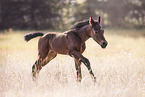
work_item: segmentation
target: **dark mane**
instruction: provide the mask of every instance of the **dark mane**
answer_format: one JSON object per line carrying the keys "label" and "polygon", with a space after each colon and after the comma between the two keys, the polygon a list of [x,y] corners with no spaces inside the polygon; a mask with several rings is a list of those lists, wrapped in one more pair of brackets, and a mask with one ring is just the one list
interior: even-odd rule
{"label": "dark mane", "polygon": [[85,20],[78,22],[73,25],[71,29],[79,29],[84,26],[89,24],[89,20]]}

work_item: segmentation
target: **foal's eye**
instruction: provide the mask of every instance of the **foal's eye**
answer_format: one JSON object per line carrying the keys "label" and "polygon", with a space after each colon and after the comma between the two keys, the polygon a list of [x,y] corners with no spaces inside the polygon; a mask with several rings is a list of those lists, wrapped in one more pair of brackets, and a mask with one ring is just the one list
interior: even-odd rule
{"label": "foal's eye", "polygon": [[95,30],[99,31],[101,28],[96,26],[95,29]]}
{"label": "foal's eye", "polygon": [[98,32],[98,30],[95,30],[96,35]]}
{"label": "foal's eye", "polygon": [[97,29],[100,30],[102,28],[100,27]]}

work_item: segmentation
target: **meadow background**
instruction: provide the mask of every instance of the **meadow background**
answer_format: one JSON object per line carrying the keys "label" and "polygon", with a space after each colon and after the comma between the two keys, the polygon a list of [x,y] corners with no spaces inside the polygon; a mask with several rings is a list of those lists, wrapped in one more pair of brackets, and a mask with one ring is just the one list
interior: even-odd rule
{"label": "meadow background", "polygon": [[[145,97],[145,0],[0,0],[0,97]],[[96,83],[93,82],[90,76],[86,67],[82,63],[82,70],[83,78],[81,83],[76,81],[76,74],[74,62],[74,59],[69,56],[59,55],[42,69],[39,78],[37,82],[32,81],[31,70],[33,64],[37,58],[37,46],[39,37],[34,39],[27,43],[24,40],[24,35],[31,32],[41,30],[45,32],[54,31],[59,31],[57,32],[65,31],[69,29],[77,22],[81,21],[85,19],[89,19],[91,15],[96,21],[100,15],[101,17],[101,24],[104,29],[105,27],[105,37],[109,44],[108,44],[107,48],[103,49],[95,42],[90,38],[86,43],[86,51],[82,54],[90,60],[91,66],[97,79]]]}
{"label": "meadow background", "polygon": [[93,82],[88,72],[86,67],[82,64],[82,70],[83,78],[81,83],[76,81],[76,74],[74,61],[72,57],[63,55],[59,55],[41,70],[39,78],[37,82],[32,81],[31,70],[32,65],[37,58],[37,45],[39,37],[32,40],[27,43],[24,40],[24,34],[34,31],[26,31],[28,30],[21,31],[17,30],[1,31],[0,36],[0,97],[145,97],[145,29],[136,30],[134,29],[105,29],[105,35],[106,39],[109,43],[106,49],[102,49],[97,43],[92,40],[94,39],[89,39],[86,43],[86,51],[82,54],[89,59],[93,70],[95,75],[96,75],[97,81],[96,83]]}

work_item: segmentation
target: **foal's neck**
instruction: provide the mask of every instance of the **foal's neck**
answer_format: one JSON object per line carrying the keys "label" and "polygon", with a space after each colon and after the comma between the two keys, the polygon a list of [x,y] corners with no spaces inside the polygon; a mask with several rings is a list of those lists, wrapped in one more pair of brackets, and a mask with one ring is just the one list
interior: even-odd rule
{"label": "foal's neck", "polygon": [[90,36],[91,30],[91,26],[89,25],[87,25],[83,27],[78,30],[78,34],[80,37],[83,43],[92,36]]}

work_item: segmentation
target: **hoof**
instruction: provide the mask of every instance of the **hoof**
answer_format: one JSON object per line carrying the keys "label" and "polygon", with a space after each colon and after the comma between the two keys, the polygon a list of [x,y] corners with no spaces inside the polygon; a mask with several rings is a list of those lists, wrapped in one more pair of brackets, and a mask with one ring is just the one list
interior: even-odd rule
{"label": "hoof", "polygon": [[93,77],[94,84],[96,81],[96,77]]}
{"label": "hoof", "polygon": [[81,82],[81,78],[77,78],[77,82]]}
{"label": "hoof", "polygon": [[37,74],[38,73],[34,72],[32,74],[32,80],[35,81],[37,80]]}

